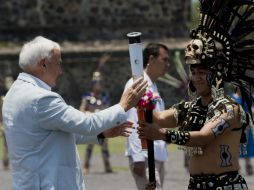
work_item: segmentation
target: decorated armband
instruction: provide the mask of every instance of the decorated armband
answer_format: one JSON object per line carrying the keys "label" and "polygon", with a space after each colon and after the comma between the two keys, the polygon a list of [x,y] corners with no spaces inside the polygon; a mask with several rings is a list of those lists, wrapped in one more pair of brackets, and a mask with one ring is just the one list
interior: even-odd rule
{"label": "decorated armband", "polygon": [[214,127],[213,126],[212,131],[215,137],[217,137],[219,135],[223,134],[226,129],[230,127],[229,123],[227,122],[222,118],[221,118],[219,123]]}
{"label": "decorated armband", "polygon": [[187,143],[190,139],[190,132],[186,131],[181,131],[171,130],[167,130],[166,135],[166,142],[168,143],[172,143],[180,145],[183,145]]}
{"label": "decorated armband", "polygon": [[175,110],[174,111],[174,117],[176,121],[177,126],[178,125],[182,125],[182,124],[185,119],[187,113],[190,106],[190,102],[185,102],[183,101],[177,104],[173,105],[171,109]]}

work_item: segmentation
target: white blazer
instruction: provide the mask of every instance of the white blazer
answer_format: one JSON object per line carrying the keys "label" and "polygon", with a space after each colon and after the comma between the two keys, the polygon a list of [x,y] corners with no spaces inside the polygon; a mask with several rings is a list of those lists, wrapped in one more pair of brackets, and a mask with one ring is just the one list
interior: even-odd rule
{"label": "white blazer", "polygon": [[4,99],[3,108],[3,122],[6,134],[7,142],[12,169],[13,183],[13,190],[84,190],[85,188],[80,162],[75,143],[98,143],[97,135],[103,131],[112,127],[123,123],[126,119],[125,110],[119,105],[115,105],[105,110],[92,114],[87,115],[66,104],[62,97],[58,94],[46,89],[40,80],[26,73],[21,73],[8,92]]}

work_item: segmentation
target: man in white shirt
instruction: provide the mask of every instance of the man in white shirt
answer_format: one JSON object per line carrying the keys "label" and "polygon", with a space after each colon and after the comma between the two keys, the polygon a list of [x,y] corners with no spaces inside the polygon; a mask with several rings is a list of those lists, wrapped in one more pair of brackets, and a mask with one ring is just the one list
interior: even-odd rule
{"label": "man in white shirt", "polygon": [[[147,45],[143,52],[144,66],[144,80],[148,81],[148,88],[151,92],[155,93],[160,96],[155,82],[159,77],[164,75],[166,71],[169,66],[169,59],[168,48],[162,44],[158,44],[152,43]],[[145,190],[145,187],[148,182],[148,170],[147,155],[147,151],[142,150],[140,138],[138,136],[136,128],[126,140],[126,146],[125,155],[129,157],[129,163],[130,169],[136,184],[138,190]],[[168,160],[168,155],[165,141],[159,140],[154,142],[155,166],[156,184],[157,190],[162,189],[164,177],[164,162]],[[134,123],[135,128],[138,126],[137,121],[138,123],[137,109],[132,107],[127,113],[127,119]],[[161,98],[157,101],[155,111],[161,111],[165,109],[164,103]],[[126,88],[130,87],[133,83],[133,79],[131,79],[126,83]]]}

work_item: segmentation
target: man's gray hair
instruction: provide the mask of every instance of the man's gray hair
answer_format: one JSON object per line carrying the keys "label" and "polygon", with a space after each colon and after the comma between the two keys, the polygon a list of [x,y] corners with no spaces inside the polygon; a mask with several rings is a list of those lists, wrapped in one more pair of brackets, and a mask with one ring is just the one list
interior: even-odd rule
{"label": "man's gray hair", "polygon": [[41,36],[37,36],[31,41],[23,45],[23,46],[19,55],[19,65],[21,69],[25,69],[27,67],[36,65],[38,61],[45,58],[49,60],[51,59],[53,49],[57,49],[60,50],[60,48],[59,44],[53,41]]}

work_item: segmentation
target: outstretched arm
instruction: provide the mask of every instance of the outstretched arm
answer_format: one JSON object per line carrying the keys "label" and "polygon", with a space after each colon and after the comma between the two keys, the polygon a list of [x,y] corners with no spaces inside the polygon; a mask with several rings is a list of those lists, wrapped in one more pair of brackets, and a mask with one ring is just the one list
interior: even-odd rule
{"label": "outstretched arm", "polygon": [[190,138],[189,142],[186,143],[186,146],[200,146],[200,147],[204,146],[208,144],[215,139],[228,134],[232,129],[241,127],[239,111],[239,107],[238,106],[234,106],[234,117],[230,118],[228,113],[223,113],[220,117],[205,124],[203,128],[199,131],[194,131],[190,132]]}
{"label": "outstretched arm", "polygon": [[164,128],[160,128],[157,124],[141,123],[146,127],[138,128],[139,132],[140,138],[146,138],[152,140],[164,140],[170,143],[171,143],[188,146],[200,146],[200,147],[204,146],[209,143],[216,138],[221,137],[219,136],[225,135],[229,132],[234,128],[237,128],[241,126],[239,114],[239,110],[238,106],[234,106],[234,115],[232,118],[228,117],[228,113],[224,113],[219,117],[218,118],[207,123],[206,123],[200,131],[194,131],[188,132],[186,131],[168,130]]}
{"label": "outstretched arm", "polygon": [[85,144],[89,143],[102,144],[105,138],[112,138],[120,136],[128,137],[132,132],[132,127],[133,123],[128,121],[120,125],[113,128],[108,129],[104,131],[98,135],[90,136],[78,134],[75,134],[76,144]]}
{"label": "outstretched arm", "polygon": [[176,111],[174,108],[170,108],[170,109],[159,112],[154,112],[153,115],[153,119],[154,123],[158,124],[159,127],[164,128],[175,128],[177,124],[176,113],[175,115]]}

